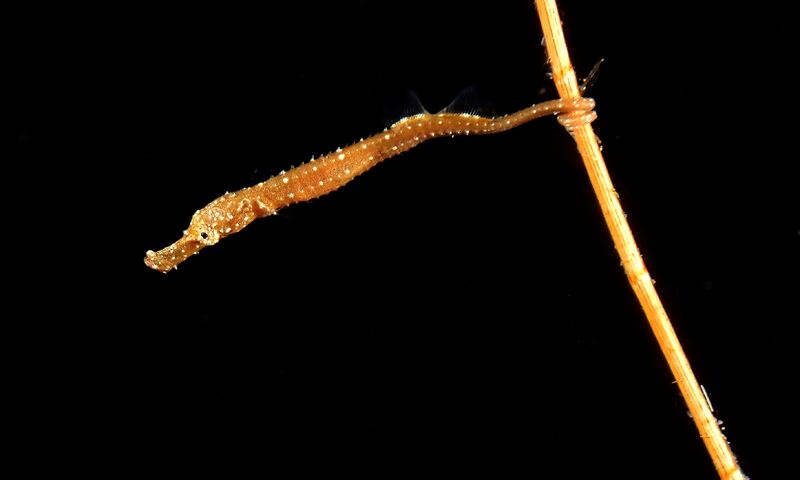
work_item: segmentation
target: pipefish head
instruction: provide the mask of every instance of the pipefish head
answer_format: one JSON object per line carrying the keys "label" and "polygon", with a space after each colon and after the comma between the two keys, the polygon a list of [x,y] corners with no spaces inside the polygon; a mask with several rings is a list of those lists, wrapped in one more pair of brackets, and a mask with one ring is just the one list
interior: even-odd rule
{"label": "pipefish head", "polygon": [[238,192],[228,193],[215,200],[202,209],[195,212],[188,227],[183,233],[182,238],[162,250],[146,252],[145,263],[148,267],[165,273],[175,268],[181,263],[204,248],[218,243],[221,239],[242,229],[256,218],[272,211],[255,209],[253,203],[247,196],[247,189]]}
{"label": "pipefish head", "polygon": [[218,243],[223,236],[220,232],[224,232],[224,227],[220,228],[220,218],[224,217],[224,211],[210,206],[195,212],[188,228],[183,232],[183,236],[173,244],[157,251],[150,250],[146,252],[145,263],[149,268],[165,273],[175,268],[181,263],[204,248]]}

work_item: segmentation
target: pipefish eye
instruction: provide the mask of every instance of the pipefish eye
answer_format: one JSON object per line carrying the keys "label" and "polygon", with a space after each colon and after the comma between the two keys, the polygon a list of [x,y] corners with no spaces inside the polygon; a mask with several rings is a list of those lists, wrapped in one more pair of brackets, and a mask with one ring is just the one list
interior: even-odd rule
{"label": "pipefish eye", "polygon": [[217,233],[214,228],[207,225],[202,225],[201,227],[196,229],[194,233],[194,237],[195,241],[199,242],[207,246],[213,245],[217,243],[219,239],[219,235]]}

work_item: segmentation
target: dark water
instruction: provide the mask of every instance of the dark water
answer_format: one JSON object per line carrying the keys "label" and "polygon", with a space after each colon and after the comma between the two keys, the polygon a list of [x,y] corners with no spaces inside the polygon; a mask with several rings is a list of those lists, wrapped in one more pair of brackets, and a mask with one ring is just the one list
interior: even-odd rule
{"label": "dark water", "polygon": [[[14,153],[5,161],[7,201],[6,323],[12,327],[9,393],[21,403],[9,412],[15,454],[28,468],[111,473],[204,470],[253,470],[265,476],[316,474],[518,477],[714,478],[715,473],[623,274],[581,163],[566,133],[550,118],[495,136],[436,140],[384,163],[341,191],[260,221],[164,276],[144,267],[143,253],[175,241],[194,211],[225,191],[243,187],[384,128],[387,112],[403,111],[411,89],[431,112],[444,107],[465,88],[478,87],[475,102],[502,114],[554,96],[532,1],[486,4],[349,1],[251,7],[173,8],[150,6],[18,11],[6,17],[14,24],[5,68]],[[796,330],[800,228],[791,77],[784,72],[793,57],[786,12],[739,10],[718,2],[686,12],[678,5],[596,4],[560,2],[574,64],[581,74],[606,58],[590,94],[598,102],[596,126],[613,179],[656,285],[746,473],[756,478],[778,478],[789,469],[790,432],[796,427]]]}

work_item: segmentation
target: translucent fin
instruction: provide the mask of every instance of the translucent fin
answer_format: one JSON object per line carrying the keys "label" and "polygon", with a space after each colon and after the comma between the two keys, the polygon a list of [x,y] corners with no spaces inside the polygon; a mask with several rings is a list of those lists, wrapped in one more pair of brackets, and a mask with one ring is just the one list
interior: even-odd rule
{"label": "translucent fin", "polygon": [[470,86],[465,88],[443,109],[439,113],[446,113],[463,114],[478,115],[486,117],[492,117],[495,113],[494,105],[489,104],[480,98],[478,86]]}
{"label": "translucent fin", "polygon": [[398,101],[392,102],[395,107],[389,109],[385,109],[382,115],[385,125],[391,125],[406,117],[429,113],[424,107],[416,93],[408,89],[404,93],[397,95]]}

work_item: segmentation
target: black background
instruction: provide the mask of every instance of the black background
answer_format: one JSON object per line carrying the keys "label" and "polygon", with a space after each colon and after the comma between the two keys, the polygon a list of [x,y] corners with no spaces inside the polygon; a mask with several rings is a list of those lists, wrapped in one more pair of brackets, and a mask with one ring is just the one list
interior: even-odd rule
{"label": "black background", "polygon": [[[408,107],[406,91],[414,91],[430,111],[438,111],[467,87],[477,87],[474,104],[501,115],[556,96],[547,68],[538,20],[531,1],[480,3],[412,0],[404,2],[336,1],[272,5],[61,7],[11,11],[6,99],[16,151],[5,164],[7,302],[13,395],[22,401],[8,416],[23,428],[8,430],[27,468],[108,473],[223,469],[226,477],[243,468],[267,476],[315,474],[516,477],[712,478],[716,475],[622,270],[571,138],[550,118],[495,136],[436,140],[387,161],[332,195],[284,210],[192,258],[167,276],[151,271],[141,262],[145,252],[176,240],[194,211],[227,190],[235,190],[382,129]],[[792,16],[771,4],[747,11],[716,1],[692,8],[679,3],[562,1],[560,5],[572,59],[580,75],[605,58],[590,96],[595,97],[606,161],[652,276],[701,383],[705,386],[745,471],[754,478],[779,478],[790,470],[796,426],[798,217],[795,77],[787,72],[796,56]]]}

